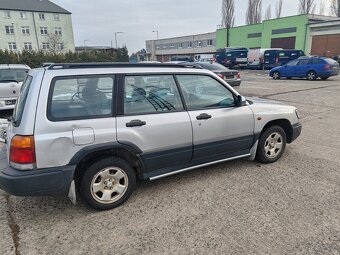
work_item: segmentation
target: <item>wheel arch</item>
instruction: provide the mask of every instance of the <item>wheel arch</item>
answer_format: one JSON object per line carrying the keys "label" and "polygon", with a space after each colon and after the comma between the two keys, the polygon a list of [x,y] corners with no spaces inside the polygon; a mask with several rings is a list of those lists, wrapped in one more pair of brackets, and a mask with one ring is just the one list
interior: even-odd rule
{"label": "wheel arch", "polygon": [[317,75],[315,76],[318,77],[318,72],[317,71],[313,69],[309,69],[306,73],[306,77],[307,76],[309,72],[313,72]]}
{"label": "wheel arch", "polygon": [[276,120],[273,120],[268,122],[263,128],[261,132],[260,136],[269,128],[273,126],[279,126],[285,131],[287,140],[287,143],[291,143],[292,142],[293,134],[293,128],[289,120],[285,119],[280,119]]}
{"label": "wheel arch", "polygon": [[103,145],[95,145],[84,148],[77,153],[75,155],[70,161],[70,165],[76,165],[74,175],[74,179],[77,185],[85,171],[92,163],[100,160],[107,157],[115,157],[120,158],[128,162],[135,171],[137,176],[141,176],[144,171],[144,161],[140,155],[141,151],[137,146],[132,145],[128,145],[116,143],[110,143]]}

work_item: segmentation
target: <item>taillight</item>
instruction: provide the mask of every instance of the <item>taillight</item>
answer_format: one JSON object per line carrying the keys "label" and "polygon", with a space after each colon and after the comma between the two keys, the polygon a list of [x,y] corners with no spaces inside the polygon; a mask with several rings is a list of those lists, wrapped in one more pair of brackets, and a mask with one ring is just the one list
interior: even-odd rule
{"label": "taillight", "polygon": [[224,79],[224,75],[222,74],[216,74],[222,79]]}
{"label": "taillight", "polygon": [[236,76],[237,79],[240,79],[241,77],[239,71]]}
{"label": "taillight", "polygon": [[15,164],[16,166],[17,164],[24,165],[28,165],[36,163],[35,148],[34,141],[34,137],[32,136],[23,136],[17,135],[12,138],[10,148],[10,162]]}
{"label": "taillight", "polygon": [[332,68],[331,67],[329,64],[325,64],[324,66],[324,70],[328,70]]}
{"label": "taillight", "polygon": [[278,64],[279,60],[277,57],[275,60],[276,64]]}

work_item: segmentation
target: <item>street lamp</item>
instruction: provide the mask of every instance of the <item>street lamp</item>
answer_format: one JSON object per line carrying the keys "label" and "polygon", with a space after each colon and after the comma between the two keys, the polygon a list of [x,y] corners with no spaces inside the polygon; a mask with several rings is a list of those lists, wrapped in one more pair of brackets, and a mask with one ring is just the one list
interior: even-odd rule
{"label": "street lamp", "polygon": [[158,34],[157,35],[157,41],[159,38],[159,31],[157,30],[155,30],[151,32]]}
{"label": "street lamp", "polygon": [[[158,30],[154,30],[151,32],[156,33],[156,37],[158,41],[159,39],[159,31]],[[161,56],[161,60],[163,63],[163,58],[162,49],[160,49]],[[155,52],[156,59],[157,61],[157,56]],[[156,50],[155,51],[156,53]]]}
{"label": "street lamp", "polygon": [[118,49],[117,35],[118,34],[124,34],[124,32],[115,32],[115,39],[116,49]]}
{"label": "street lamp", "polygon": [[17,44],[15,31],[14,26],[14,22],[10,23],[12,24],[13,31],[15,44],[16,48],[15,52],[16,50],[17,59],[18,57],[18,62],[20,62],[20,58],[18,50],[18,45]]}
{"label": "street lamp", "polygon": [[84,47],[85,53],[87,51],[87,47],[86,42],[87,42],[91,41],[87,39],[85,40],[84,41]]}

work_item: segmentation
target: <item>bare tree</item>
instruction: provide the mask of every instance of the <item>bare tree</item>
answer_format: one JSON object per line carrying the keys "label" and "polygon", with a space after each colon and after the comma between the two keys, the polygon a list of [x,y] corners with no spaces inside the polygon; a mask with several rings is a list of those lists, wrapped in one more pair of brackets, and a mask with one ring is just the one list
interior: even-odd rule
{"label": "bare tree", "polygon": [[331,15],[336,15],[334,16],[340,17],[340,0],[332,0],[330,8],[331,8]]}
{"label": "bare tree", "polygon": [[276,8],[275,12],[276,18],[280,18],[282,14],[282,12],[283,0],[279,0],[276,4]]}
{"label": "bare tree", "polygon": [[265,13],[264,20],[268,20],[271,19],[271,5],[269,5],[266,10]]}
{"label": "bare tree", "polygon": [[49,49],[48,49],[50,52],[55,54],[56,53],[61,51],[65,48],[65,44],[62,39],[62,37],[63,36],[52,33],[49,33],[47,37],[47,41],[46,41],[49,45]]}
{"label": "bare tree", "polygon": [[234,14],[235,10],[234,0],[223,0],[222,5],[222,23],[221,27],[224,28],[228,28],[228,29],[234,26],[235,20]]}
{"label": "bare tree", "polygon": [[325,2],[322,2],[321,0],[319,7],[319,13],[320,15],[324,15],[325,13]]}
{"label": "bare tree", "polygon": [[246,22],[248,25],[251,24],[256,24],[261,23],[262,19],[262,0],[248,0],[248,6],[246,14]]}
{"label": "bare tree", "polygon": [[316,9],[315,0],[299,0],[299,13],[302,14],[310,14],[315,13],[315,7]]}

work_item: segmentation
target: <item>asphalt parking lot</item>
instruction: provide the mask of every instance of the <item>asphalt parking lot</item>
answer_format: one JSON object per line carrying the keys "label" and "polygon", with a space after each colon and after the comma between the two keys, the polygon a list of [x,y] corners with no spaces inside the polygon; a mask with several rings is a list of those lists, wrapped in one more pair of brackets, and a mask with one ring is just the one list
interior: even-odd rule
{"label": "asphalt parking lot", "polygon": [[263,71],[240,71],[244,82],[237,90],[246,96],[259,96],[265,98],[278,100],[298,107],[303,125],[302,135],[292,144],[287,146],[286,153],[277,163],[265,165],[245,160],[229,162],[177,175],[151,182],[140,182],[136,191],[125,205],[111,211],[99,212],[87,208],[81,203],[74,205],[66,198],[40,197],[26,198],[9,196],[0,190],[0,254],[340,254],[340,103],[340,76],[325,81],[289,80],[272,80]]}

